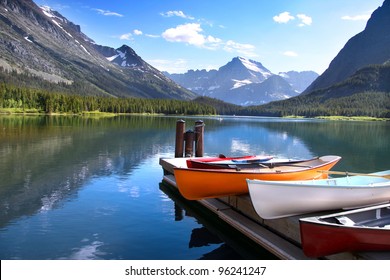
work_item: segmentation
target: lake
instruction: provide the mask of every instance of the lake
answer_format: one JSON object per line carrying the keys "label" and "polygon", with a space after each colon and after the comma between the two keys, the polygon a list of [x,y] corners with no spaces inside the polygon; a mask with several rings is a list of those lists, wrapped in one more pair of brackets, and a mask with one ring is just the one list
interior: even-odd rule
{"label": "lake", "polygon": [[3,116],[0,121],[0,259],[46,260],[51,259],[139,259],[151,260],[240,259],[272,259],[273,256],[247,242],[244,238],[197,207],[172,193],[161,184],[163,173],[158,158],[174,156],[176,120],[185,119],[187,129],[193,128],[194,122],[200,119],[205,122],[204,149],[205,155],[214,156],[220,154],[235,156],[254,154],[293,158],[308,158],[324,155],[338,155],[343,158],[333,169],[339,171],[362,172],[372,172],[390,169],[390,122],[364,122],[299,119],[226,117],[205,117],[121,116],[106,118],[92,118],[73,116]]}

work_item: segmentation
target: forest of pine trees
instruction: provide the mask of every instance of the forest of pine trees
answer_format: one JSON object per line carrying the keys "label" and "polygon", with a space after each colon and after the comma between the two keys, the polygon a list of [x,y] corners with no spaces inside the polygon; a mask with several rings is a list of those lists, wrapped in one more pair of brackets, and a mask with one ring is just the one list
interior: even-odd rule
{"label": "forest of pine trees", "polygon": [[7,85],[3,82],[0,86],[0,108],[12,108],[17,109],[22,112],[34,112],[50,114],[55,113],[66,113],[79,114],[85,112],[94,112],[96,111],[110,113],[124,113],[128,114],[135,113],[166,114],[191,115],[213,115],[218,114],[213,106],[189,101],[183,101],[168,99],[123,98],[94,96],[85,96],[72,94],[56,93],[38,89],[21,88]]}
{"label": "forest of pine trees", "polygon": [[144,113],[149,114],[202,115],[219,115],[264,116],[276,117],[295,116],[313,117],[322,116],[363,116],[381,118],[390,118],[390,93],[378,92],[366,92],[338,98],[330,98],[324,101],[322,95],[316,98],[305,96],[305,95],[282,102],[272,102],[266,105],[245,107],[229,104],[212,98],[200,97],[192,101],[183,101],[167,99],[121,98],[97,96],[87,96],[63,93],[54,93],[39,89],[21,88],[0,83],[0,109],[11,108],[19,112],[29,112],[50,114],[57,113],[65,113],[78,114],[86,112],[102,112],[120,114]]}

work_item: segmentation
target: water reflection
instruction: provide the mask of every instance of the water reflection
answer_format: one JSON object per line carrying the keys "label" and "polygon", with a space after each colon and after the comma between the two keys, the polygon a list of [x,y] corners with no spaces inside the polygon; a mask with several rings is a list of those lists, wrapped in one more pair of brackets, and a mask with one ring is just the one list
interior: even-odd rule
{"label": "water reflection", "polygon": [[[174,201],[174,218],[175,222],[183,221],[184,217],[197,217],[195,211],[191,209],[190,203],[188,203],[176,192],[169,187],[163,183],[161,183],[160,188],[168,197]],[[189,248],[209,246],[211,244],[219,244],[223,243],[222,239],[205,227],[203,226],[199,228],[192,228],[191,234],[188,246]],[[215,259],[219,259],[223,256],[225,251],[221,249],[221,252],[215,256]],[[241,259],[241,256],[236,253],[234,255],[236,259]],[[224,246],[227,250],[231,250],[229,246]]]}
{"label": "water reflection", "polygon": [[[158,164],[159,157],[171,157],[174,153],[176,117],[122,116],[102,119],[74,117],[20,116],[0,116],[0,259],[20,258],[31,259],[162,259],[231,258],[233,250],[238,258],[268,258],[257,251],[253,253],[237,243],[239,236],[225,234],[231,230],[222,230],[218,220],[204,219],[202,212],[159,189],[163,170]],[[340,155],[344,158],[336,165],[338,170],[347,170],[353,172],[370,172],[389,169],[390,145],[390,123],[336,122],[313,120],[289,120],[265,118],[225,118],[221,119],[215,118],[205,118],[205,154],[213,155],[269,154],[292,158],[305,158],[328,154]],[[189,130],[199,118],[184,118]]]}
{"label": "water reflection", "polygon": [[152,156],[160,151],[159,147],[165,143],[169,143],[174,137],[168,127],[151,118],[86,119],[75,117],[17,117],[0,117],[0,124],[1,132],[0,139],[0,170],[1,174],[0,189],[0,204],[4,210],[0,212],[0,228],[15,218],[54,208],[63,202],[77,195],[77,189],[83,186],[92,177],[109,176],[113,174],[123,174],[127,175],[137,169],[137,165],[144,159]]}
{"label": "water reflection", "polygon": [[[238,155],[243,153],[254,154],[269,154],[292,158],[306,158],[324,155],[339,155],[344,159],[336,166],[345,170],[361,172],[372,172],[389,169],[388,161],[385,157],[390,155],[390,122],[358,122],[314,120],[255,119],[242,119],[227,118],[220,122],[206,122],[205,133],[205,152],[214,155],[220,153]],[[223,138],[223,145],[220,144]]]}
{"label": "water reflection", "polygon": [[104,243],[101,242],[96,240],[91,242],[92,243],[88,244],[89,240],[83,240],[83,243],[87,243],[86,244],[79,248],[75,248],[73,249],[74,253],[66,259],[75,260],[94,260],[105,259],[102,257],[106,254],[100,251],[99,252],[99,247],[101,247]]}
{"label": "water reflection", "polygon": [[202,255],[200,259],[272,259],[276,259],[274,256],[259,246],[248,240],[240,233],[216,217],[216,215],[203,207],[198,205],[198,203],[184,199],[174,187],[166,185],[165,183],[160,183],[160,189],[170,198],[174,201],[174,205],[175,221],[180,222],[184,216],[194,217],[203,226],[193,228],[188,243],[189,248],[207,247],[213,244],[220,244],[222,245]]}

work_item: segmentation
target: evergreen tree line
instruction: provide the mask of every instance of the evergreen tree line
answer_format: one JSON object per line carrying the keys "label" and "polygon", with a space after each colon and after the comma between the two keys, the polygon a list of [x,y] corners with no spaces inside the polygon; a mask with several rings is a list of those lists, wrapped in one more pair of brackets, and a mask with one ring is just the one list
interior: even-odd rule
{"label": "evergreen tree line", "polygon": [[0,86],[0,108],[14,108],[24,112],[39,112],[48,114],[57,113],[70,113],[77,114],[85,112],[93,112],[97,111],[111,113],[139,113],[162,114],[204,115],[213,115],[218,114],[213,106],[189,101],[182,101],[170,99],[155,99],[133,98],[124,98],[93,96],[84,96],[72,94],[56,93],[46,91],[38,89],[24,88],[20,88],[2,83]]}
{"label": "evergreen tree line", "polygon": [[278,117],[293,116],[315,117],[322,116],[346,116],[350,117],[355,116],[360,116],[382,118],[390,118],[390,92],[375,92],[369,91],[336,98],[328,98],[324,95],[303,95],[283,101],[273,102],[265,105],[248,107],[243,109],[240,113],[247,115],[257,115]]}
{"label": "evergreen tree line", "polygon": [[329,98],[326,94],[316,95],[301,95],[287,100],[271,102],[267,104],[256,106],[252,106],[244,107],[227,103],[214,99],[206,97],[199,97],[195,101],[205,104],[211,104],[216,110],[218,114],[225,115],[258,116],[278,117],[295,116],[311,117],[326,116],[348,116],[346,117],[358,116],[382,118],[390,118],[390,92],[386,92],[366,91],[367,92],[358,93],[345,96]]}
{"label": "evergreen tree line", "polygon": [[97,96],[85,96],[72,94],[51,92],[39,89],[23,88],[0,83],[0,108],[13,108],[23,112],[37,112],[49,114],[56,113],[68,113],[79,114],[85,112],[129,113],[169,114],[190,115],[235,115],[279,117],[292,116],[314,117],[321,116],[364,116],[382,118],[390,118],[390,92],[381,92],[369,91],[336,98],[328,98],[325,94],[313,95],[303,95],[283,101],[272,102],[264,105],[244,107],[226,103],[222,101],[206,97],[200,97],[192,101],[184,101],[169,99],[120,98]]}

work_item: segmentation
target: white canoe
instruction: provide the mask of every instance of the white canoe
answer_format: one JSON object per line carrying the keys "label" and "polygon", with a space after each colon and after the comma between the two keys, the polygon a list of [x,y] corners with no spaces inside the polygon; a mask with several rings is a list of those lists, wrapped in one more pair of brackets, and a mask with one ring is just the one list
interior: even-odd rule
{"label": "white canoe", "polygon": [[351,176],[329,179],[294,181],[279,181],[247,180],[250,197],[254,208],[258,215],[265,219],[272,219],[320,211],[342,209],[351,209],[376,204],[390,202],[390,180],[380,176],[390,176],[390,170],[380,172],[368,174],[367,176]]}

